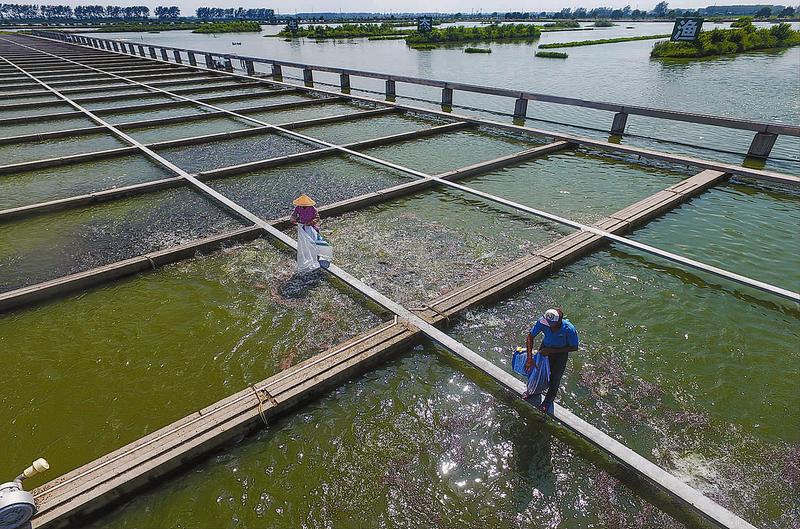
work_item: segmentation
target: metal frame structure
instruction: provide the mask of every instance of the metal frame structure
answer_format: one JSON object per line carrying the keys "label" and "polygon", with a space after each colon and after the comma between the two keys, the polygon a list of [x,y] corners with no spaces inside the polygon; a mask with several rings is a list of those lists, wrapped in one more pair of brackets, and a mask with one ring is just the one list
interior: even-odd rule
{"label": "metal frame structure", "polygon": [[[191,174],[165,159],[154,150],[163,146],[188,144],[230,137],[272,132],[322,146],[322,148],[285,157],[215,170],[219,176],[242,173],[253,169],[335,153],[341,153],[387,167],[418,179],[404,186],[415,190],[437,185],[444,186],[579,230],[580,234],[621,244],[797,302],[800,294],[736,274],[617,235],[615,229],[586,225],[452,182],[453,178],[470,173],[470,167],[455,175],[432,175],[362,153],[355,149],[371,146],[377,141],[402,141],[396,137],[410,138],[452,130],[473,124],[515,130],[562,140],[510,157],[504,161],[493,161],[482,164],[484,169],[514,162],[568,147],[583,145],[599,147],[597,140],[567,137],[547,132],[471,118],[413,133],[400,134],[389,140],[385,138],[348,145],[338,145],[296,132],[303,122],[276,125],[251,117],[239,110],[234,111],[214,105],[209,99],[201,100],[188,97],[189,90],[168,90],[146,80],[163,76],[130,76],[119,70],[104,67],[109,56],[107,52],[97,56],[70,53],[70,49],[55,48],[58,54],[33,47],[39,44],[50,46],[47,40],[37,41],[0,38],[0,42],[11,43],[40,59],[22,60],[15,56],[1,59],[19,75],[10,77],[27,80],[22,86],[35,86],[75,109],[66,115],[83,115],[98,125],[79,129],[83,133],[107,131],[130,145],[117,151],[139,152],[174,173],[174,178],[132,186],[124,191],[114,190],[64,199],[0,212],[0,221],[8,218],[90,203],[96,195],[123,196],[130,192],[143,192],[181,184],[188,185],[252,224],[236,233],[239,238],[264,233],[277,243],[295,249],[297,243],[277,228],[280,222],[262,219],[204,183],[202,174]],[[38,74],[44,58],[49,65],[61,64],[87,70],[88,80],[82,77],[80,82],[97,83],[97,78],[120,89],[128,85],[166,96],[174,101],[157,105],[187,105],[211,109],[202,116],[228,116],[257,126],[228,133],[216,134],[145,145],[100,117],[103,111],[90,110]],[[555,416],[562,424],[579,433],[612,456],[635,469],[648,480],[721,527],[753,527],[564,409],[558,406]],[[397,317],[512,390],[520,391],[521,382],[442,332],[427,320],[393,301],[336,266],[331,266],[329,272],[356,291],[390,311]],[[712,169],[707,186],[731,173],[791,184],[799,183],[796,177],[648,151],[650,157]],[[232,75],[248,82],[276,86],[281,93],[297,88],[292,85],[254,77],[250,67],[247,76]],[[388,106],[354,115],[385,113],[389,110],[413,111],[442,117],[443,113],[400,105]],[[31,134],[0,140],[0,143],[22,143],[34,140]],[[600,142],[606,145],[599,148],[626,152],[643,150]],[[0,294],[0,309],[5,300],[25,294],[21,292]],[[115,40],[115,45],[103,44],[104,48],[135,52],[131,44],[128,51]],[[162,59],[157,59],[154,48],[150,46],[151,60],[167,61],[167,54],[162,50]],[[8,172],[17,172],[26,168],[21,163],[6,167]],[[71,131],[56,131],[47,137],[71,136]],[[337,95],[316,89],[307,91],[331,97]],[[67,482],[61,481],[57,486],[46,488],[49,495]],[[369,98],[350,96],[348,99],[377,103]],[[331,117],[329,121],[349,119],[341,115]],[[181,64],[179,50],[175,50],[174,58]],[[62,165],[62,161],[35,161]],[[736,128],[746,127],[741,120],[737,120]],[[307,121],[318,124],[327,118]],[[69,478],[70,482],[81,479],[76,475]],[[139,45],[140,55],[144,56],[143,46]],[[793,134],[791,128],[780,133]],[[151,105],[137,105],[137,110]],[[141,65],[141,59],[131,65]],[[80,93],[77,88],[68,93]]]}
{"label": "metal frame structure", "polygon": [[[588,100],[454,82],[395,75],[351,69],[314,65],[249,56],[154,45],[150,47],[152,57],[156,58],[154,49],[161,49],[161,57],[167,62],[170,51],[176,64],[182,64],[182,54],[186,54],[191,65],[196,65],[195,55],[204,56],[206,65],[210,67],[216,63],[216,58],[221,58],[228,72],[234,70],[234,61],[238,61],[249,76],[255,73],[255,63],[270,65],[273,78],[282,77],[282,66],[302,69],[305,83],[313,83],[313,71],[332,73],[340,75],[340,86],[344,91],[351,88],[350,76],[385,80],[387,98],[396,96],[396,83],[402,83],[440,88],[442,92],[442,104],[446,106],[453,104],[454,91],[500,96],[514,99],[514,118],[526,118],[528,101],[534,101],[581,107],[614,112],[613,122],[610,132],[619,135],[624,134],[628,116],[633,115],[746,130],[757,132],[747,153],[751,157],[768,158],[779,134],[800,136],[800,127],[676,111]],[[136,55],[133,43],[67,33],[36,30],[34,34],[58,40]]]}

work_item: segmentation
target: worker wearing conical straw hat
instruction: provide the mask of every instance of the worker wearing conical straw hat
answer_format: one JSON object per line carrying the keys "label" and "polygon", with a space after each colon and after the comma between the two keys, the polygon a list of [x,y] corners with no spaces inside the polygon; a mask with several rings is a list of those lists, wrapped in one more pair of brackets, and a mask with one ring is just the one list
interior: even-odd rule
{"label": "worker wearing conical straw hat", "polygon": [[297,226],[297,269],[299,273],[311,272],[321,267],[328,268],[333,255],[333,251],[330,245],[320,233],[320,216],[315,207],[316,202],[305,194],[303,194],[293,201],[294,209],[291,216],[291,222]]}
{"label": "worker wearing conical straw hat", "polygon": [[312,198],[305,194],[302,194],[292,202],[295,207],[291,216],[292,223],[296,225],[298,224],[306,226],[311,226],[318,230],[320,221],[319,213],[315,207],[316,202]]}

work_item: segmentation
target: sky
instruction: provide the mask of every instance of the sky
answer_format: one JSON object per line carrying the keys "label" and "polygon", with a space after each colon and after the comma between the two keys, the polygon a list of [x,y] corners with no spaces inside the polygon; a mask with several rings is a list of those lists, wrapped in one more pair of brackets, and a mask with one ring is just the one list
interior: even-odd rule
{"label": "sky", "polygon": [[[370,0],[218,0],[166,0],[162,1],[140,0],[127,0],[99,2],[95,0],[52,0],[48,3],[74,6],[100,3],[124,6],[137,5],[145,5],[153,9],[158,5],[176,5],[180,7],[183,15],[191,15],[199,6],[219,7],[271,8],[282,14],[293,14],[297,12],[388,12],[392,11],[413,12],[468,12],[481,10],[485,12],[526,11],[557,11],[564,7],[584,7],[589,8],[601,6],[622,7],[629,5],[635,9],[650,10],[659,0],[646,0],[641,2],[636,0],[542,0],[530,1],[510,0],[490,1],[460,0]],[[768,4],[771,0],[730,0],[719,2],[711,0],[676,0],[669,2],[670,7],[680,9],[703,7],[710,5],[757,4]],[[786,1],[772,0],[775,4],[794,5],[796,1]]]}

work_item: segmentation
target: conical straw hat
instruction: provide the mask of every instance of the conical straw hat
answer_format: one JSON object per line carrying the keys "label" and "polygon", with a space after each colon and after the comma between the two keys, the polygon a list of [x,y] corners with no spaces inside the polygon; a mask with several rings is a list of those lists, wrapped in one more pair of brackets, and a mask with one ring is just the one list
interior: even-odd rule
{"label": "conical straw hat", "polygon": [[293,201],[293,205],[298,206],[313,206],[317,203],[315,201],[305,194],[303,194],[297,198]]}

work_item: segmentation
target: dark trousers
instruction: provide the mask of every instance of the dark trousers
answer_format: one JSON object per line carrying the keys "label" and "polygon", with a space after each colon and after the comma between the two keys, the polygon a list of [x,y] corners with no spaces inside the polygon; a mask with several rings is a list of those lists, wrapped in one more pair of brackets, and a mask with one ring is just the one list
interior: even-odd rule
{"label": "dark trousers", "polygon": [[550,374],[549,388],[545,397],[544,402],[549,403],[554,403],[559,387],[561,379],[566,369],[569,353],[557,353],[549,356]]}

